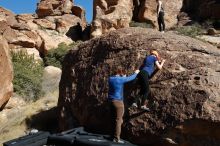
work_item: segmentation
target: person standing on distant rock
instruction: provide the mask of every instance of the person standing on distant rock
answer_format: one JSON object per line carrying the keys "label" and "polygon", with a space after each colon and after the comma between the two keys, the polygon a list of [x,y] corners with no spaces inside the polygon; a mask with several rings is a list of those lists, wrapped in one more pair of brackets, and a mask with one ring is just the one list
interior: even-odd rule
{"label": "person standing on distant rock", "polygon": [[160,32],[164,33],[165,29],[164,14],[165,14],[163,6],[162,1],[158,0],[156,0],[157,4],[157,18],[159,29]]}
{"label": "person standing on distant rock", "polygon": [[124,109],[123,94],[124,84],[133,80],[134,80],[139,72],[139,70],[136,70],[134,74],[130,76],[126,77],[124,72],[121,67],[117,67],[114,72],[114,75],[109,77],[109,86],[108,99],[110,102],[112,118],[112,124],[113,128],[112,137],[114,142],[123,143],[124,143],[121,139],[120,141],[121,130],[121,126],[123,122]]}
{"label": "person standing on distant rock", "polygon": [[[137,81],[140,86],[139,98],[141,98],[141,109],[149,111],[151,110],[147,107],[147,98],[149,95],[150,88],[149,85],[149,78],[151,77],[155,70],[155,64],[157,68],[158,69],[162,69],[163,66],[165,62],[165,60],[162,60],[160,64],[159,60],[160,62],[160,58],[158,52],[155,50],[151,50],[149,55],[145,58],[143,63],[141,67],[141,70],[137,76]],[[131,105],[134,107],[138,107],[137,102],[135,102]]]}

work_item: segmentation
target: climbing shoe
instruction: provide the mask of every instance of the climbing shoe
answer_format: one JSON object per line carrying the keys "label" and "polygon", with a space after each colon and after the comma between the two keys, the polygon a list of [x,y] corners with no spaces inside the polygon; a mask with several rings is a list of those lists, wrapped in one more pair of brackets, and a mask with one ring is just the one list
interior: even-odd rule
{"label": "climbing shoe", "polygon": [[145,106],[147,105],[144,105],[140,107],[141,109],[146,111],[150,111],[151,110],[147,107]]}
{"label": "climbing shoe", "polygon": [[138,107],[137,103],[134,102],[132,105],[132,107],[138,108],[136,107]]}
{"label": "climbing shoe", "polygon": [[124,141],[120,140],[121,139],[117,140],[115,137],[113,140],[113,142],[124,144]]}

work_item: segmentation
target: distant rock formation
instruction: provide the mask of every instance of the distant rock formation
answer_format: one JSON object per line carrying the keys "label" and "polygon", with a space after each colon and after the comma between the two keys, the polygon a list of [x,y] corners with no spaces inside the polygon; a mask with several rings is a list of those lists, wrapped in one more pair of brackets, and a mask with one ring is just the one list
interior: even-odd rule
{"label": "distant rock formation", "polygon": [[65,14],[69,14],[74,15],[78,17],[82,20],[82,26],[85,27],[86,23],[85,15],[85,11],[82,7],[78,6],[74,6],[73,0],[41,0],[40,3],[37,4],[36,14],[37,14],[39,18],[45,18],[47,16],[63,16]]}
{"label": "distant rock formation", "polygon": [[130,103],[130,99],[137,96],[137,87],[130,84],[125,85],[125,112],[122,137],[126,138],[132,142],[141,145],[161,145],[170,144],[193,146],[215,146],[220,145],[220,113],[220,98],[220,80],[218,80],[220,73],[220,50],[213,46],[192,38],[176,35],[172,33],[167,33],[163,34],[157,31],[149,29],[133,28],[126,28],[111,32],[107,35],[86,42],[81,45],[75,50],[70,51],[65,57],[60,84],[60,93],[58,106],[60,110],[60,128],[68,128],[71,119],[77,118],[79,124],[97,132],[108,132],[111,128],[109,123],[110,119],[107,99],[108,95],[108,78],[112,71],[112,67],[121,66],[130,74],[134,72],[134,70],[140,66],[146,54],[149,53],[149,49],[157,49],[166,61],[164,68],[151,80],[151,95],[149,99],[150,112],[146,112],[133,108],[128,109]]}
{"label": "distant rock formation", "polygon": [[220,19],[220,4],[219,0],[187,0],[183,0],[183,11],[188,12],[190,15],[196,19]]}
{"label": "distant rock formation", "polygon": [[[138,22],[148,23],[149,24],[156,28],[158,27],[157,20],[156,8],[157,8],[156,0],[130,0],[126,1],[122,0],[116,0],[112,1],[104,0],[94,0],[93,8],[94,14],[92,25],[92,29],[91,36],[94,37],[99,36],[113,30],[121,28],[128,27],[131,20]],[[179,25],[185,25],[189,23],[193,20],[216,19],[220,19],[220,3],[216,0],[193,0],[195,1],[189,0],[161,0],[163,3],[163,7],[165,11],[165,17],[164,15],[165,20],[166,28],[170,28],[174,27],[178,24]]]}
{"label": "distant rock formation", "polygon": [[133,4],[132,0],[110,0],[112,1],[104,0],[94,0],[93,3],[93,20],[92,24],[91,37],[94,37],[99,36],[112,30],[115,30],[120,28],[129,27],[129,24],[132,18],[132,12]]}
{"label": "distant rock formation", "polygon": [[6,9],[0,7],[0,26],[1,48],[0,52],[3,56],[0,57],[1,61],[0,66],[1,71],[3,71],[3,75],[0,79],[0,107],[2,107],[9,99],[12,93],[12,86],[11,84],[13,75],[12,71],[12,67],[10,63],[10,57],[8,53],[10,50],[14,51],[25,50],[28,54],[33,55],[36,60],[42,60],[40,55],[44,55],[51,49],[57,48],[60,43],[66,43],[67,45],[73,42],[73,40],[77,40],[81,39],[82,34],[78,34],[78,25],[83,30],[86,25],[85,14],[85,10],[78,6],[73,6],[72,1],[68,0],[63,0],[64,3],[60,4],[62,2],[54,0],[53,1],[41,0],[36,11],[38,15],[34,14],[23,14],[17,15]]}
{"label": "distant rock formation", "polygon": [[[134,20],[140,22],[144,22],[152,24],[155,27],[157,27],[157,6],[156,0],[134,0],[134,17],[133,15]],[[177,16],[181,10],[183,0],[171,0],[165,1],[167,0],[162,0],[163,4],[163,7],[165,11],[165,16],[164,16],[166,24],[167,29],[168,28],[172,27],[177,24],[178,20],[177,21]]]}
{"label": "distant rock formation", "polygon": [[74,15],[80,18],[82,22],[81,22],[83,27],[85,27],[87,24],[85,16],[85,12],[86,13],[84,8],[80,6],[74,6],[73,5],[72,10],[73,15]]}
{"label": "distant rock formation", "polygon": [[[121,28],[128,27],[131,20],[135,21],[140,22],[150,23],[153,27],[157,28],[157,18],[156,11],[157,5],[155,0],[130,0],[126,1],[120,0],[111,1],[103,0],[94,0],[94,6],[93,4],[94,14],[92,25],[92,29],[91,36],[94,37],[99,36],[109,31]],[[165,15],[166,27],[168,28],[172,27],[177,24],[178,21],[177,16],[181,10],[183,0],[170,0],[168,1],[164,1],[163,5],[165,10]]]}
{"label": "distant rock formation", "polygon": [[0,110],[2,110],[12,95],[13,91],[13,86],[12,82],[13,78],[13,69],[11,59],[9,54],[9,50],[7,42],[1,35],[0,38],[0,74],[1,72],[0,81]]}
{"label": "distant rock formation", "polygon": [[37,5],[36,14],[37,12],[38,17],[55,16],[60,16],[64,14],[71,14],[72,12],[73,4],[72,0],[41,0]]}
{"label": "distant rock formation", "polygon": [[[29,51],[34,49],[38,50],[41,54],[45,54],[49,50],[57,47],[59,43],[63,42],[67,44],[72,43],[72,39],[76,40],[80,39],[79,35],[75,29],[78,23],[81,25],[82,29],[84,29],[86,25],[85,12],[82,8],[77,6],[73,6],[72,1],[68,0],[58,1],[54,0],[52,1],[42,0],[38,5],[37,11],[37,15],[31,14],[24,14],[16,15],[9,11],[3,8],[0,8],[0,23],[1,25],[0,32],[7,41],[9,45],[9,48],[17,50],[21,49]],[[52,6],[51,10],[48,9]],[[40,58],[39,56],[35,58]]]}

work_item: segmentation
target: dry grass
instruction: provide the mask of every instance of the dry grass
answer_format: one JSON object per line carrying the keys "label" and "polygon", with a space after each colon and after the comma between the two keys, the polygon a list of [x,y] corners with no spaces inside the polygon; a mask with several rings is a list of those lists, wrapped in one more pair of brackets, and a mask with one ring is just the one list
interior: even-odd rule
{"label": "dry grass", "polygon": [[27,103],[26,105],[19,107],[20,106],[11,109],[7,109],[1,112],[0,115],[0,146],[6,141],[25,135],[29,129],[29,128],[26,124],[26,120],[32,116],[44,111],[48,110],[54,107],[56,107],[57,103],[57,98],[55,95],[56,98],[42,98],[35,102],[31,103]]}

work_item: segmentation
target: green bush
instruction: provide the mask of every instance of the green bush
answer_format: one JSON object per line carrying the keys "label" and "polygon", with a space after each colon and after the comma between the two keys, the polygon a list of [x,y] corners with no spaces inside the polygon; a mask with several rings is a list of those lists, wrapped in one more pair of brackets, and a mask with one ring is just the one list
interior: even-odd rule
{"label": "green bush", "polygon": [[42,94],[41,85],[41,81],[43,73],[43,63],[40,62],[35,60],[33,55],[31,56],[26,53],[28,52],[20,51],[18,52],[12,52],[12,59],[14,71],[14,78],[13,83],[14,87],[14,91],[20,95],[27,101],[32,101],[38,99]]}
{"label": "green bush", "polygon": [[195,38],[197,36],[202,34],[203,32],[203,31],[202,27],[198,24],[195,24],[191,26],[184,26],[176,28],[176,31],[180,34],[188,36]]}
{"label": "green bush", "polygon": [[67,45],[64,43],[60,43],[58,46],[58,48],[49,50],[45,57],[44,58],[44,59],[45,66],[54,66],[60,68],[62,67],[62,62],[66,53],[75,46],[79,44],[81,42],[73,42],[72,44],[68,45]]}
{"label": "green bush", "polygon": [[131,21],[129,24],[130,27],[136,27],[149,28],[153,28],[153,25],[149,22],[139,22]]}

